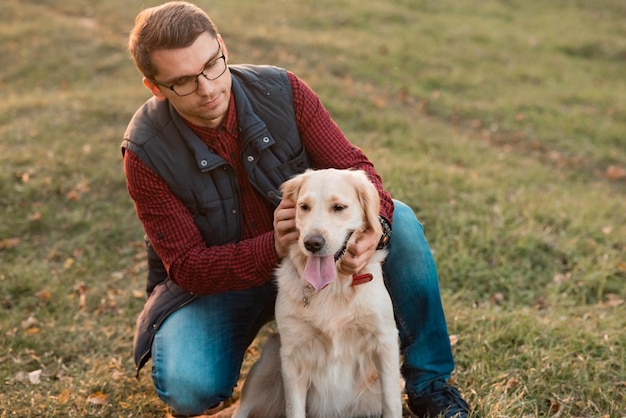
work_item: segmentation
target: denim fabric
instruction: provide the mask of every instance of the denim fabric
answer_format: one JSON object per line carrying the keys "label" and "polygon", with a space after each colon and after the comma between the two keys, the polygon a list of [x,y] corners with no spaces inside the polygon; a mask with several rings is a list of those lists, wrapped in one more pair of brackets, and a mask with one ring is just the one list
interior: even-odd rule
{"label": "denim fabric", "polygon": [[[270,283],[264,286],[247,290],[200,297],[172,314],[157,332],[152,347],[152,374],[158,396],[180,414],[199,414],[206,409],[230,397],[236,384],[245,352],[262,326],[273,318],[273,309],[276,295],[274,285]],[[392,237],[388,256],[383,268],[387,287],[392,298],[399,331],[403,358],[402,372],[406,382],[407,395],[415,396],[426,390],[434,380],[446,380],[452,372],[454,365],[440,294],[436,267],[422,227],[409,206],[394,200],[395,206]]]}
{"label": "denim fabric", "polygon": [[393,234],[388,248],[389,253],[383,266],[387,288],[392,298],[400,337],[401,353],[403,357],[402,374],[406,382],[406,392],[411,397],[416,396],[425,391],[434,380],[447,380],[454,369],[454,363],[439,289],[438,276],[435,263],[421,225],[410,207],[394,199]]}
{"label": "denim fabric", "polygon": [[159,397],[179,414],[188,415],[196,415],[230,397],[238,379],[243,359],[247,349],[263,325],[273,319],[276,292],[274,283],[270,281],[267,285],[242,291],[234,291],[213,295],[200,296],[169,316],[156,334],[152,346],[152,375],[155,388]]}

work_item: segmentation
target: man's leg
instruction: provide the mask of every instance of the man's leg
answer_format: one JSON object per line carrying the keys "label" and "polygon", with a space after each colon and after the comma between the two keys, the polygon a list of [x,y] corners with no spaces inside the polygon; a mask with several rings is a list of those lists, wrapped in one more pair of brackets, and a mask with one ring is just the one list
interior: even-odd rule
{"label": "man's leg", "polygon": [[229,398],[237,383],[243,359],[247,349],[262,326],[273,318],[276,292],[274,283],[242,291],[235,291],[212,295],[201,296],[168,317],[156,334],[152,347],[152,375],[156,391],[159,397],[180,415],[197,415]]}
{"label": "man's leg", "polygon": [[[427,398],[429,403],[431,397],[436,395],[442,402],[441,413],[448,407],[450,411],[463,410],[467,406],[463,400],[454,400],[456,389],[447,387],[446,382],[455,367],[439,289],[438,275],[433,257],[423,232],[423,228],[415,216],[411,208],[399,201],[394,201],[395,206],[392,237],[389,247],[389,253],[383,267],[385,275],[386,284],[392,299],[400,336],[401,350],[403,356],[402,373],[406,382],[406,390],[411,407],[411,401]],[[444,394],[443,399],[438,392],[442,387],[446,391],[452,389],[452,395]],[[429,413],[433,414],[433,408],[429,407]]]}

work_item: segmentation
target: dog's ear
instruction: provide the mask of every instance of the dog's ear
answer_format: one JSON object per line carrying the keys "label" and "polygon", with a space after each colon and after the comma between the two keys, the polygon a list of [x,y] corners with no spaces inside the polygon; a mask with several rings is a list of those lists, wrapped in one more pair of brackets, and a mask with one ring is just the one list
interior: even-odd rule
{"label": "dog's ear", "polygon": [[358,172],[359,181],[358,182],[357,191],[359,199],[364,215],[365,220],[368,228],[372,228],[377,234],[382,234],[382,227],[379,220],[380,200],[379,193],[364,171]]}
{"label": "dog's ear", "polygon": [[300,174],[293,177],[282,184],[280,188],[284,199],[290,199],[296,201],[299,191],[304,180],[304,174]]}

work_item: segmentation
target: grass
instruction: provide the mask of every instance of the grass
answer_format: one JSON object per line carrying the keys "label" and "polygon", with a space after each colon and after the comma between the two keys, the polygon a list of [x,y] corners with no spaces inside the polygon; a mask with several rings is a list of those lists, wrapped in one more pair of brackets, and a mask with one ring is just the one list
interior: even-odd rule
{"label": "grass", "polygon": [[[216,20],[234,62],[272,63],[295,71],[316,90],[345,133],[371,156],[391,193],[412,206],[424,224],[439,267],[443,297],[457,365],[453,380],[482,417],[626,417],[626,218],[626,80],[622,75],[626,57],[625,5],[619,0],[579,1],[455,1],[278,0],[270,6],[254,0],[198,2]],[[41,0],[8,0],[0,3],[0,164],[0,340],[0,417],[162,417],[167,410],[154,394],[148,369],[135,380],[131,352],[134,321],[142,306],[145,269],[141,229],[125,187],[118,143],[133,111],[149,96],[125,51],[126,37],[137,12],[155,1]]]}

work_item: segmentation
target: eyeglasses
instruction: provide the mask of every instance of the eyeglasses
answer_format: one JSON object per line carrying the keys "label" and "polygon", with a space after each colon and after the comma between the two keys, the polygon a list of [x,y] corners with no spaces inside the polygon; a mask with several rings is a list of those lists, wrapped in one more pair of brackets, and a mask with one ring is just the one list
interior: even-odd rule
{"label": "eyeglasses", "polygon": [[[226,65],[225,56],[223,52],[220,56],[206,64],[204,68],[199,74],[192,76],[186,76],[176,80],[173,84],[169,85],[161,83],[155,80],[153,80],[155,84],[165,87],[171,90],[176,94],[181,97],[189,95],[197,91],[199,84],[198,77],[203,76],[208,80],[211,81],[215,80],[220,77],[225,73],[227,67]],[[221,47],[218,41],[218,46],[219,48],[218,53],[222,53]]]}

